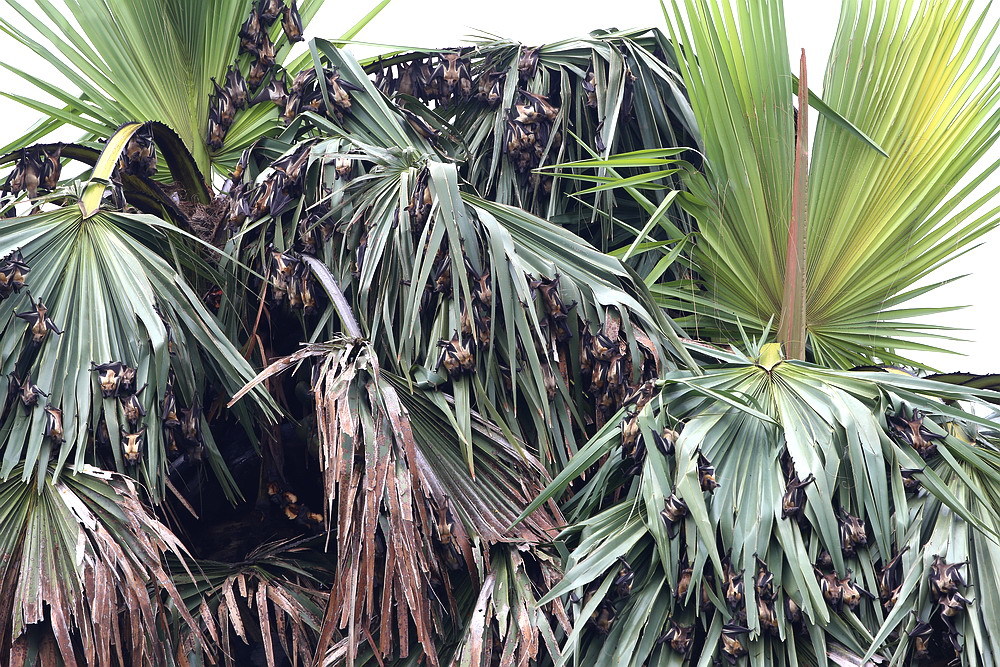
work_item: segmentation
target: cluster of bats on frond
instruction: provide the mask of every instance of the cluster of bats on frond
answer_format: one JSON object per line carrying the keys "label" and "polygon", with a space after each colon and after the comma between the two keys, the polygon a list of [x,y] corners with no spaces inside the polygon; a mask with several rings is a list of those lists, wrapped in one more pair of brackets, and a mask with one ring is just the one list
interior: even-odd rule
{"label": "cluster of bats on frond", "polygon": [[17,151],[13,167],[0,189],[0,193],[4,197],[0,206],[4,217],[15,217],[16,211],[13,204],[18,201],[22,193],[26,193],[29,200],[35,200],[41,193],[50,193],[56,189],[61,173],[61,145],[52,148],[34,147],[24,148]]}
{"label": "cluster of bats on frond", "polygon": [[[955,621],[971,602],[961,591],[966,585],[959,569],[966,563],[950,564],[939,556],[934,559],[929,576],[931,592],[938,612],[927,621],[920,620],[909,635],[913,640],[915,660],[943,654],[957,655],[961,651]],[[748,650],[741,636],[749,632],[746,621],[744,572],[736,570],[727,556],[723,564],[721,594],[734,617],[722,629],[721,652],[728,662],[735,664]],[[843,577],[837,573],[830,553],[823,549],[813,567],[825,602],[835,611],[857,610],[862,600],[877,598],[853,580],[851,569]],[[626,475],[639,474],[646,455],[646,447],[638,421],[638,413],[652,395],[652,390],[640,387],[631,398],[636,410],[627,413],[621,424],[622,460]],[[936,452],[936,443],[945,437],[929,430],[924,424],[924,415],[916,409],[910,418],[903,410],[887,419],[894,436],[913,446],[925,460]],[[796,472],[790,456],[786,452],[782,458],[786,484],[780,507],[780,518],[805,523],[806,489],[815,481],[813,474],[802,478]],[[758,557],[754,585],[759,625],[767,635],[779,636],[774,577],[763,560]],[[878,573],[878,597],[887,614],[897,603],[903,579],[902,559],[905,548],[883,564]],[[846,558],[855,557],[858,549],[868,545],[868,531],[864,520],[841,507],[837,513],[841,551]],[[671,540],[681,534],[688,511],[687,503],[673,492],[665,501],[661,515]],[[676,652],[687,655],[694,642],[695,625],[687,626],[671,621],[658,642],[668,644]],[[696,469],[702,492],[712,494],[719,487],[715,467],[700,451]],[[614,597],[610,597],[598,607],[589,620],[601,631],[606,633],[614,621],[616,613]],[[799,635],[806,632],[802,610],[797,601],[785,593],[783,614],[786,620]],[[673,456],[679,433],[670,427],[652,434],[653,443],[664,456]],[[694,571],[685,558],[680,565],[680,573],[675,594],[679,602],[688,599]],[[921,486],[916,476],[923,469],[905,469],[901,472],[906,493],[916,493]],[[707,573],[701,585],[701,606],[709,606],[707,587],[715,585],[713,574]],[[615,585],[631,570],[624,564]],[[608,341],[601,338],[597,347],[608,348]]]}
{"label": "cluster of bats on frond", "polygon": [[360,91],[359,87],[343,78],[336,69],[324,70],[324,81],[319,81],[315,68],[309,68],[298,73],[289,85],[287,73],[277,64],[274,44],[268,30],[280,17],[283,30],[290,43],[303,40],[302,20],[295,0],[286,6],[283,0],[261,0],[252,8],[249,16],[240,29],[240,52],[249,54],[254,60],[245,77],[236,62],[227,69],[224,86],[214,81],[214,91],[209,100],[209,117],[206,132],[206,145],[212,150],[219,150],[223,147],[226,136],[241,109],[268,101],[278,106],[284,121],[289,123],[302,112],[311,111],[340,121],[351,108],[351,92]]}

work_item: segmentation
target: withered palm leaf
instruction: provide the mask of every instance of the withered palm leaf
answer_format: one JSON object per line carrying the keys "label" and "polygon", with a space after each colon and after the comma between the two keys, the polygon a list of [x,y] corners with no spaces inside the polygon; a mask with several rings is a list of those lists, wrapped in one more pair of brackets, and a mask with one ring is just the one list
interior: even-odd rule
{"label": "withered palm leaf", "polygon": [[[404,382],[381,371],[371,345],[362,339],[341,338],[330,343],[309,345],[267,367],[243,391],[310,358],[318,358],[318,372],[313,384],[328,523],[336,527],[334,582],[318,649],[325,654],[337,629],[347,632],[346,661],[352,665],[364,643],[378,655],[406,657],[415,639],[432,664],[440,664],[437,646],[444,616],[455,613],[457,603],[450,572],[461,571],[475,582],[493,544],[511,542],[528,546],[552,539],[563,520],[554,506],[536,512],[511,532],[508,527],[548,479],[537,460],[505,440],[500,430],[473,414],[473,447],[483,462],[477,477],[469,477],[461,446],[444,412],[420,392],[409,393]],[[412,622],[416,637],[408,636]]]}
{"label": "withered palm leaf", "polygon": [[[64,664],[106,666],[135,662],[156,665],[173,664],[174,658],[192,649],[204,639],[163,562],[167,554],[174,557],[180,568],[187,568],[188,553],[178,538],[152,515],[141,502],[136,484],[125,476],[85,466],[74,475],[58,478],[48,475],[41,487],[23,481],[18,473],[0,484],[0,550],[6,557],[0,567],[4,590],[0,603],[0,643],[5,653],[0,663],[23,666],[42,644],[49,644],[41,659],[43,665],[54,644]],[[173,621],[188,625],[187,641],[173,645],[166,630]]]}

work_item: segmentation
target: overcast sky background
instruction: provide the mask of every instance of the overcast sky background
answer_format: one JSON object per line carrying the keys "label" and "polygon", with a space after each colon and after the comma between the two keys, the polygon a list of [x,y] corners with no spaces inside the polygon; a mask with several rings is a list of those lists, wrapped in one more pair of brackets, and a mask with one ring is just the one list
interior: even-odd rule
{"label": "overcast sky background", "polygon": [[[617,0],[609,3],[592,0],[545,0],[527,3],[503,3],[492,0],[472,0],[448,3],[423,0],[394,0],[357,38],[392,45],[438,48],[451,47],[464,43],[465,37],[483,31],[535,45],[581,35],[597,28],[663,27],[664,23],[658,0]],[[914,306],[964,305],[969,307],[951,314],[936,316],[928,321],[963,328],[955,335],[968,340],[949,344],[950,349],[968,356],[916,353],[912,356],[939,369],[1000,373],[1000,345],[995,344],[1000,328],[993,289],[1000,285],[1000,234],[994,232],[987,236],[983,244],[930,278],[934,281],[966,273],[970,276],[923,296]],[[818,90],[838,20],[840,3],[836,0],[787,0],[785,4],[789,52],[797,67],[799,48],[806,48],[809,65],[810,87]],[[374,4],[374,0],[355,3],[329,0],[306,31],[308,36],[334,37],[341,34]],[[11,101],[0,97],[0,146],[14,139],[37,120],[37,114]],[[55,76],[39,58],[7,36],[0,34],[0,60],[48,77]],[[26,91],[25,84],[5,70],[0,70],[0,91]],[[351,48],[359,58],[377,54],[380,49],[356,45]],[[0,2],[0,17],[13,18],[14,11]],[[996,151],[987,159],[996,161],[1000,156]],[[1000,184],[1000,176],[992,177],[992,185]],[[72,131],[65,139],[70,140],[77,135]],[[995,17],[1000,17],[1000,8],[994,8]]]}

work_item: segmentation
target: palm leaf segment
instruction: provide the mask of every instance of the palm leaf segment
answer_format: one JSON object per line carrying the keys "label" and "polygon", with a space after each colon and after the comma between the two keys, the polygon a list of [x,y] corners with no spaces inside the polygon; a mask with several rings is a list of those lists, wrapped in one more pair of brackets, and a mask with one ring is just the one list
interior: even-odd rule
{"label": "palm leaf segment", "polygon": [[[904,359],[892,350],[931,350],[920,338],[941,333],[938,327],[910,321],[911,317],[947,309],[917,310],[900,306],[932,287],[911,287],[944,263],[957,256],[995,225],[996,210],[980,210],[997,191],[976,190],[996,167],[979,161],[1000,136],[1000,80],[996,75],[996,46],[986,32],[986,16],[973,13],[972,2],[920,2],[910,13],[882,0],[845,1],[824,84],[824,101],[863,130],[884,150],[880,153],[826,114],[819,119],[809,173],[805,319],[811,356],[819,362],[848,367],[873,356],[892,363]],[[678,60],[702,134],[708,176],[692,175],[687,181],[694,199],[686,199],[699,219],[699,241],[693,258],[706,290],[690,294],[669,285],[658,289],[672,306],[694,298],[698,315],[688,323],[695,333],[729,330],[736,320],[763,329],[769,319],[781,320],[795,132],[782,4],[776,1],[738,9],[727,2],[691,0],[668,12]],[[755,44],[749,53],[740,45]]]}

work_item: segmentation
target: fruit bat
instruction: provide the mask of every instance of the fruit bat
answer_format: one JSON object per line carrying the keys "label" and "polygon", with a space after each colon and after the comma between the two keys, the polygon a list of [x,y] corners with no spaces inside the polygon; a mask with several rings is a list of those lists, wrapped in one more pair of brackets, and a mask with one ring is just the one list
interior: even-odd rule
{"label": "fruit bat", "polygon": [[880,599],[888,610],[895,604],[895,596],[897,595],[903,579],[902,556],[908,551],[909,547],[907,546],[899,552],[880,569],[878,576],[878,587]]}
{"label": "fruit bat", "polygon": [[164,396],[162,404],[161,414],[164,427],[169,428],[176,428],[180,426],[180,420],[178,416],[175,396],[172,383],[168,383]]}
{"label": "fruit bat", "polygon": [[865,546],[868,542],[867,534],[864,522],[859,518],[849,514],[841,507],[838,519],[842,550],[846,556],[854,556],[858,546]]}
{"label": "fruit bat", "polygon": [[957,592],[958,588],[966,586],[966,582],[960,570],[963,566],[968,565],[967,561],[959,563],[949,564],[940,555],[935,555],[930,568],[929,579],[932,594],[938,598],[951,593]]}
{"label": "fruit bat", "polygon": [[747,655],[748,651],[739,638],[738,636],[749,632],[749,628],[730,623],[723,625],[721,637],[722,649],[726,659],[730,664],[735,665],[739,658]]}
{"label": "fruit bat", "polygon": [[273,24],[282,13],[285,7],[283,0],[260,0],[257,9],[259,13],[261,21],[268,25]]}
{"label": "fruit bat", "polygon": [[42,153],[41,187],[49,191],[53,190],[57,187],[61,172],[61,164],[60,160],[62,147],[60,145],[51,152],[43,150]]}
{"label": "fruit bat", "polygon": [[787,483],[785,492],[782,499],[782,504],[781,519],[800,516],[801,512],[805,505],[806,499],[804,488],[815,480],[814,476],[811,474],[801,481],[796,475]]}
{"label": "fruit bat", "polygon": [[630,596],[635,577],[635,574],[630,565],[625,559],[620,557],[619,559],[620,567],[619,571],[612,583],[615,593],[618,598],[624,598]]}
{"label": "fruit bat", "polygon": [[763,560],[755,556],[758,568],[754,583],[757,596],[762,599],[772,601],[776,598],[774,587],[774,577]]}
{"label": "fruit bat", "polygon": [[119,390],[119,386],[122,380],[122,375],[125,365],[121,362],[112,361],[104,364],[99,364],[91,363],[91,370],[98,373],[99,381],[103,398],[109,398],[115,396]]}
{"label": "fruit bat", "polygon": [[660,644],[668,642],[672,650],[682,655],[687,655],[692,647],[694,626],[681,626],[672,620],[667,630],[657,638],[656,643]]}
{"label": "fruit bat", "polygon": [[297,0],[291,0],[291,4],[282,10],[282,28],[289,42],[293,43],[303,41],[303,22],[297,6]]}
{"label": "fruit bat", "polygon": [[252,89],[256,89],[262,82],[270,70],[272,68],[260,59],[253,60],[253,62],[246,78],[248,86]]}
{"label": "fruit bat", "polygon": [[253,8],[248,17],[241,27],[239,33],[240,41],[240,51],[257,55],[259,51],[259,44],[264,31],[261,21],[261,16],[258,8]]}
{"label": "fruit bat", "polygon": [[248,84],[237,64],[232,64],[227,68],[226,75],[226,84],[225,89],[228,95],[232,98],[234,105],[238,108],[242,108],[247,105],[249,94]]}
{"label": "fruit bat", "polygon": [[123,456],[124,460],[127,465],[135,465],[139,463],[143,448],[146,430],[146,426],[142,426],[137,432],[130,432],[122,426],[120,431],[123,450]]}
{"label": "fruit bat", "polygon": [[699,452],[698,471],[701,488],[702,490],[714,494],[714,490],[720,486],[716,480],[716,473],[715,468],[704,455]]}
{"label": "fruit bat", "polygon": [[653,431],[653,440],[659,451],[665,456],[672,456],[675,449],[675,444],[678,434],[670,429],[664,428],[662,432]]}
{"label": "fruit bat", "polygon": [[31,377],[30,373],[26,374],[23,381],[19,381],[13,373],[10,374],[11,383],[11,387],[17,394],[25,410],[26,415],[30,413],[32,408],[37,405],[40,396],[46,396],[50,395],[44,392],[36,385],[31,382]]}
{"label": "fruit bat", "polygon": [[30,324],[30,330],[32,334],[32,343],[42,343],[51,331],[59,335],[63,333],[48,315],[48,310],[40,299],[36,302],[31,298],[33,309],[19,313],[15,313],[16,317],[24,320]]}
{"label": "fruit bat", "polygon": [[285,109],[288,101],[288,91],[285,77],[280,74],[275,74],[268,83],[250,102],[253,105],[266,101],[270,101],[283,110]]}
{"label": "fruit bat", "polygon": [[475,368],[475,356],[467,341],[462,341],[457,330],[451,340],[441,340],[437,345],[443,349],[437,364],[436,371],[443,365],[450,377],[454,377],[473,372]]}
{"label": "fruit bat", "polygon": [[688,513],[688,508],[685,502],[675,494],[671,494],[665,501],[664,509],[660,513],[666,525],[669,538],[675,537],[680,523]]}
{"label": "fruit bat", "polygon": [[26,287],[25,279],[30,271],[30,267],[26,264],[19,250],[15,250],[0,263],[0,298],[6,298],[12,293],[19,293],[22,288]]}
{"label": "fruit bat", "polygon": [[874,600],[874,595],[858,585],[852,580],[852,574],[849,569],[846,577],[837,581],[840,587],[843,604],[853,611],[857,609],[860,603],[862,596]]}
{"label": "fruit bat", "polygon": [[131,424],[136,424],[146,415],[146,411],[139,396],[145,389],[146,385],[143,388],[136,392],[127,396],[121,396],[120,400],[126,420]]}
{"label": "fruit bat", "polygon": [[944,436],[933,433],[923,425],[925,414],[919,410],[914,410],[910,419],[905,418],[905,411],[901,410],[898,414],[888,416],[887,421],[893,429],[896,435],[913,447],[923,459],[927,459],[935,453],[937,448],[937,441],[942,440]]}
{"label": "fruit bat", "polygon": [[48,403],[44,410],[46,415],[46,423],[44,429],[44,436],[49,438],[55,445],[61,445],[64,441],[64,435],[62,415],[62,411]]}
{"label": "fruit bat", "polygon": [[538,47],[522,47],[517,66],[520,78],[523,80],[533,78],[537,71],[541,46]]}

